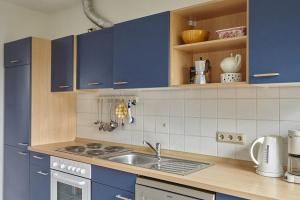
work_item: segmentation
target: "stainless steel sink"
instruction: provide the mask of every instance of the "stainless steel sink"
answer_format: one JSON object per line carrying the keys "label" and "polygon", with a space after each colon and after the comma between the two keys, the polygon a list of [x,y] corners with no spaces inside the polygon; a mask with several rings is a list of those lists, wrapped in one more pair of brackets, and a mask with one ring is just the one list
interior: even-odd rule
{"label": "stainless steel sink", "polygon": [[149,164],[153,164],[158,162],[158,159],[153,156],[148,155],[144,154],[136,153],[131,153],[129,154],[121,155],[109,158],[108,160],[115,162],[127,164],[132,165],[140,166]]}
{"label": "stainless steel sink", "polygon": [[108,158],[108,160],[115,162],[146,168],[165,172],[180,175],[187,175],[189,174],[208,167],[211,165],[209,163],[205,163],[192,161],[173,158],[163,157],[161,157],[161,161],[154,156],[138,153],[127,153],[129,154],[120,155]]}

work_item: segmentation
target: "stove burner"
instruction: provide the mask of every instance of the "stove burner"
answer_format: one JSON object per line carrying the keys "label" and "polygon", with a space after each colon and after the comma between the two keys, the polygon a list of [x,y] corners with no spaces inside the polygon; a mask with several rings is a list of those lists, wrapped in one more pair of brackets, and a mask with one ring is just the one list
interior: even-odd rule
{"label": "stove burner", "polygon": [[101,150],[90,150],[86,152],[88,155],[96,156],[105,154],[105,152]]}
{"label": "stove burner", "polygon": [[92,149],[100,149],[102,146],[102,144],[98,143],[90,143],[85,145],[87,146],[85,147]]}
{"label": "stove burner", "polygon": [[84,152],[85,148],[86,147],[80,146],[69,146],[64,148],[66,149],[64,150],[75,153],[79,153]]}
{"label": "stove burner", "polygon": [[124,147],[116,146],[110,146],[103,148],[106,150],[104,151],[111,152],[118,152],[126,149]]}

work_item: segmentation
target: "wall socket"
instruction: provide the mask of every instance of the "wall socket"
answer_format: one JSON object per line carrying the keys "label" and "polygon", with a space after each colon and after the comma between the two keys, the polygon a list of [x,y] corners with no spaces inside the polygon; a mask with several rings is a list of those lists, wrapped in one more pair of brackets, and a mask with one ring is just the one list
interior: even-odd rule
{"label": "wall socket", "polygon": [[245,144],[246,140],[246,138],[244,134],[237,133],[225,132],[217,132],[217,140],[218,142],[229,143],[241,144]]}

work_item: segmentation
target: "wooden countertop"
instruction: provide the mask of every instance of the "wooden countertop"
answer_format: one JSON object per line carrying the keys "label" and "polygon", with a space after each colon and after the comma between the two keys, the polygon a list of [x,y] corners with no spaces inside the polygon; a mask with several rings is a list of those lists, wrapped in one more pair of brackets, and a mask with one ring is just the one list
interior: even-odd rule
{"label": "wooden countertop", "polygon": [[[217,192],[249,199],[265,200],[269,199],[288,200],[300,200],[300,185],[288,183],[281,179],[277,178],[272,178],[260,176],[255,173],[254,164],[250,162],[193,154],[171,151],[162,151],[163,156],[173,157],[199,161],[212,163],[213,165],[207,168],[185,176],[181,176],[153,170],[122,164],[100,159],[91,158],[55,151],[58,148],[73,145],[78,145],[93,142],[97,142],[105,144],[116,145],[115,143],[82,139],[76,139],[76,141],[28,147],[29,150],[55,156],[91,164],[127,172],[180,184]],[[149,153],[148,149],[143,147],[123,144],[117,144],[130,149],[130,150],[145,153]]]}

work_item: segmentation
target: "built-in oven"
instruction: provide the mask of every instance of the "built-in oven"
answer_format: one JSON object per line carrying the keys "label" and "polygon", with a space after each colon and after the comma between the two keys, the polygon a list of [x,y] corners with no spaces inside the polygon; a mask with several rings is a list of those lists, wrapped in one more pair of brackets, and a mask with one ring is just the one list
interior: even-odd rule
{"label": "built-in oven", "polygon": [[91,165],[74,161],[69,160],[55,157],[51,157],[51,200],[91,200]]}

